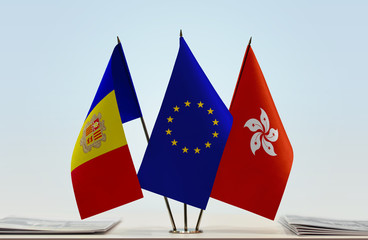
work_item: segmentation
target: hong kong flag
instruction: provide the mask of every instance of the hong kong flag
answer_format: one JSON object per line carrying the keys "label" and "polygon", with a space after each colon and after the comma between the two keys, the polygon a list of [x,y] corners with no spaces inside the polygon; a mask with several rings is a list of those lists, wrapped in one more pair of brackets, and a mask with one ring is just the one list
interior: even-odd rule
{"label": "hong kong flag", "polygon": [[211,197],[270,219],[274,220],[276,214],[284,192],[292,165],[293,159],[293,151],[260,67],[252,49],[249,43],[246,51],[231,104],[230,111],[233,117],[233,125],[220,163],[211,195]]}

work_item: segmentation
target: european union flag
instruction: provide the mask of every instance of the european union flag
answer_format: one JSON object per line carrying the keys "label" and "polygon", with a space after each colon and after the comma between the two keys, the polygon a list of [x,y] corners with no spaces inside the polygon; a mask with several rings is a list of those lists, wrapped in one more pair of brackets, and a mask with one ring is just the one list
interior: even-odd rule
{"label": "european union flag", "polygon": [[193,206],[198,208],[205,209],[207,205],[220,161],[232,124],[232,116],[216,92],[190,50],[183,37],[181,37],[179,51],[164,99],[158,116],[138,174],[139,180],[142,188]]}

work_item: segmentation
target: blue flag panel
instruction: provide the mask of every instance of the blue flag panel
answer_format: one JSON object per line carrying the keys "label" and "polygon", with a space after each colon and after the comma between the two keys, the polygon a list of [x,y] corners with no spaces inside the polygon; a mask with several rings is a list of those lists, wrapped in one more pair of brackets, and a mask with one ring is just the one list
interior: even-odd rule
{"label": "blue flag panel", "polygon": [[206,208],[220,161],[232,124],[232,116],[216,92],[190,50],[184,39],[181,36],[179,51],[164,99],[140,168],[138,173],[138,177],[142,188],[176,200],[202,209]]}
{"label": "blue flag panel", "polygon": [[122,47],[121,43],[118,43],[114,49],[109,62],[102,79],[99,87],[96,94],[89,111],[88,110],[87,116],[102,99],[113,90],[115,90],[116,97],[119,109],[120,116],[123,123],[133,120],[142,116],[138,100],[129,70]]}

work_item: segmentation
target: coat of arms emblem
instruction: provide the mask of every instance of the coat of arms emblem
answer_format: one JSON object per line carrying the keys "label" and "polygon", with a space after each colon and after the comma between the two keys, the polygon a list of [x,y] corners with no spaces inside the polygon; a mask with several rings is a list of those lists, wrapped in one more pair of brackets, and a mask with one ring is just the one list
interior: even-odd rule
{"label": "coat of arms emblem", "polygon": [[97,116],[94,114],[91,119],[84,127],[83,131],[83,135],[81,139],[80,144],[83,148],[83,150],[86,154],[92,150],[92,147],[99,148],[101,145],[102,141],[106,141],[106,134],[102,133],[106,129],[104,125],[104,120],[101,119],[102,115],[99,112]]}

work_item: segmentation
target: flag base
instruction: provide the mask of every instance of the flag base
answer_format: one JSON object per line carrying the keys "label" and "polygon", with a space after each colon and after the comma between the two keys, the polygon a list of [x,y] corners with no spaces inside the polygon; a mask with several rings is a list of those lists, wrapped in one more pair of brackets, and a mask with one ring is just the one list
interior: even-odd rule
{"label": "flag base", "polygon": [[175,234],[194,234],[203,233],[203,231],[201,230],[190,229],[186,230],[182,229],[177,229],[179,230],[171,230],[168,232]]}

